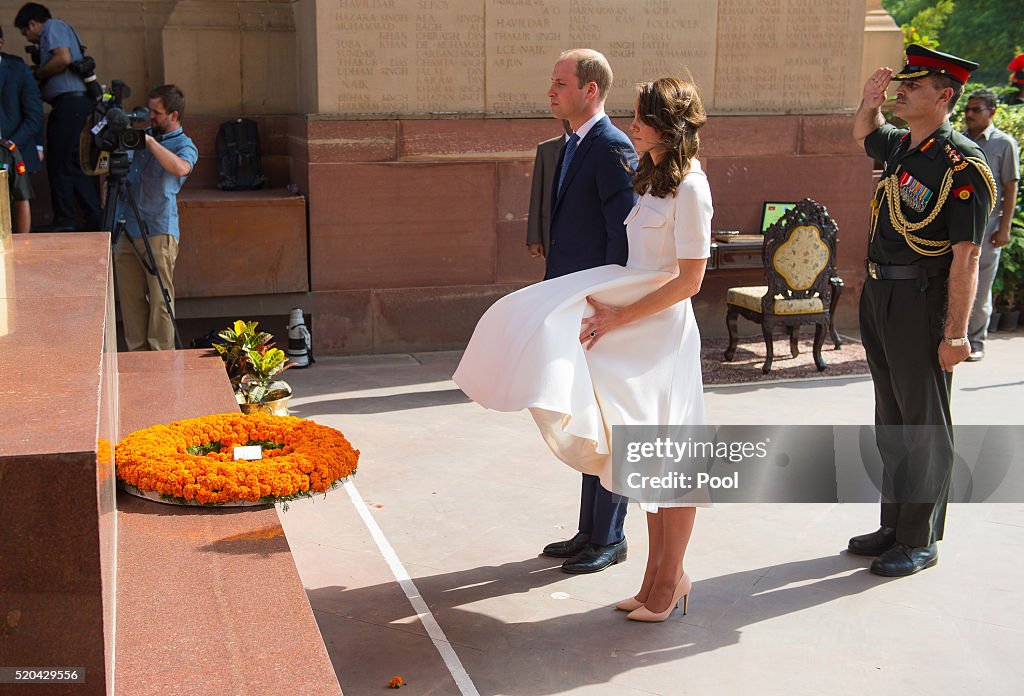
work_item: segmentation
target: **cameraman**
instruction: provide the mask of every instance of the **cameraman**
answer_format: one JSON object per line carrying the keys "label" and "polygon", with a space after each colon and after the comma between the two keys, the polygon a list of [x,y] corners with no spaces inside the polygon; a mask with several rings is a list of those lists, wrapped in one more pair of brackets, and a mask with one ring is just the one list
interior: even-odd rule
{"label": "cameraman", "polygon": [[82,171],[79,164],[79,140],[82,129],[95,106],[95,100],[88,96],[84,81],[68,67],[83,57],[81,44],[74,29],[64,22],[53,18],[45,6],[35,3],[27,3],[18,11],[14,23],[26,40],[38,46],[39,64],[33,69],[40,84],[42,98],[52,106],[46,127],[46,167],[51,194],[54,217],[46,231],[71,231],[77,228],[75,205],[76,198],[86,218],[86,229],[99,231],[102,227],[102,214],[96,182]]}
{"label": "cameraman", "polygon": [[[185,110],[185,99],[181,90],[173,85],[161,85],[148,94],[151,123],[145,134],[145,149],[135,152],[127,178],[127,184],[136,201],[147,231],[160,279],[168,292],[173,311],[173,274],[179,239],[177,195],[198,159],[198,151],[194,143],[183,131],[180,122]],[[156,277],[145,270],[137,254],[145,255],[145,247],[141,241],[142,227],[126,196],[114,203],[118,206],[116,220],[125,219],[125,234],[117,241],[114,251],[114,263],[126,345],[129,350],[166,350],[175,348],[174,325],[166,307]]]}

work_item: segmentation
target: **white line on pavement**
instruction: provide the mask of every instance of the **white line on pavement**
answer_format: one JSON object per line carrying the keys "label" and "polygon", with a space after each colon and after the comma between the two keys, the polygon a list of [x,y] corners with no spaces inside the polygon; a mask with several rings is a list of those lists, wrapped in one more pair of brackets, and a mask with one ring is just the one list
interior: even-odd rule
{"label": "white line on pavement", "polygon": [[479,693],[460,660],[405,568],[366,505],[353,482],[348,481],[344,485],[356,509],[363,520],[391,570],[439,653],[463,696],[479,696]]}

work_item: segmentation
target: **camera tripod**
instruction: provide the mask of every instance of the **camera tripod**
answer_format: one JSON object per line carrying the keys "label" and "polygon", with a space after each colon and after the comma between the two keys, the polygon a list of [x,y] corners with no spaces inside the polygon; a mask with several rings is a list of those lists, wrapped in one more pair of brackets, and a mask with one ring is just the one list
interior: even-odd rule
{"label": "camera tripod", "polygon": [[[141,214],[134,196],[124,174],[116,170],[112,162],[107,182],[108,187],[107,204],[104,211],[103,230],[111,232],[111,248],[115,249],[120,237],[124,235],[145,271],[156,278],[165,308],[168,313],[174,333],[175,347],[181,349],[182,345],[170,296],[159,274],[149,237],[148,227]],[[144,248],[140,250],[135,239],[126,233],[126,220],[124,215],[118,216],[118,204],[123,192],[138,223]],[[154,298],[150,297],[151,304]]]}

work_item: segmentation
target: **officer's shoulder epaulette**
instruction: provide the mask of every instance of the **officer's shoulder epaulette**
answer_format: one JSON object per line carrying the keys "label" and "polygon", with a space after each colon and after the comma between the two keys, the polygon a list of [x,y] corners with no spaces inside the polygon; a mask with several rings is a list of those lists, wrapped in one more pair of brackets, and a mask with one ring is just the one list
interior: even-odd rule
{"label": "officer's shoulder epaulette", "polygon": [[[945,144],[944,149],[955,175],[969,166],[973,166],[978,171],[988,190],[989,198],[989,213],[993,209],[996,203],[996,186],[994,177],[984,155],[978,147],[964,136],[960,136],[966,141],[962,149],[952,142],[953,138]],[[953,193],[963,200],[969,200],[973,187],[969,186],[961,186]]]}
{"label": "officer's shoulder epaulette", "polygon": [[967,166],[967,157],[951,142],[947,141],[945,144],[944,149],[947,158],[955,171],[959,171]]}

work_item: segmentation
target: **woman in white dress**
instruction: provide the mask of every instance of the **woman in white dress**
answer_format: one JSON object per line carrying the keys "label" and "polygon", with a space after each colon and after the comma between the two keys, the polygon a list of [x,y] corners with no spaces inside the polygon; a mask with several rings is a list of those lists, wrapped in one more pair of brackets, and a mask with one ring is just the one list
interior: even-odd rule
{"label": "woman in white dress", "polygon": [[[548,445],[561,460],[577,470],[599,476],[604,487],[612,491],[611,436],[615,425],[703,425],[704,412],[700,362],[700,338],[689,299],[699,291],[710,251],[712,207],[710,188],[697,158],[700,128],[707,118],[695,85],[671,77],[640,85],[630,135],[640,159],[633,185],[640,199],[626,219],[629,253],[626,267],[611,265],[581,271],[533,285],[500,299],[482,317],[453,378],[468,396],[487,408],[504,411],[530,409]],[[615,606],[639,621],[664,621],[681,598],[685,601],[692,583],[682,567],[695,516],[695,506],[648,506],[649,559],[639,592]]]}

